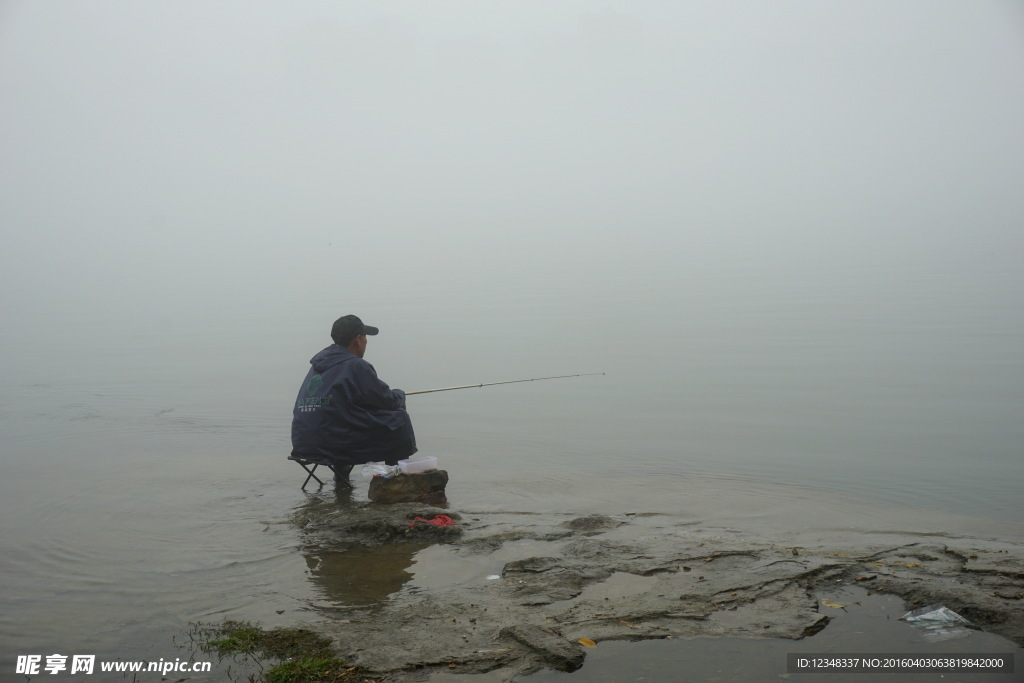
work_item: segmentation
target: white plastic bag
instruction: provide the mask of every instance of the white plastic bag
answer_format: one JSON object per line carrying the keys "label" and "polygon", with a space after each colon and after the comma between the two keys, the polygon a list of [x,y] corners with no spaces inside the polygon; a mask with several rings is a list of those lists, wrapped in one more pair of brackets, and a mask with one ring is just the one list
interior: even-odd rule
{"label": "white plastic bag", "polygon": [[955,612],[939,604],[935,604],[926,607],[911,611],[902,616],[900,620],[904,621],[919,629],[926,640],[936,642],[963,637],[970,634],[969,626],[970,622]]}
{"label": "white plastic bag", "polygon": [[400,470],[397,466],[388,465],[383,462],[367,462],[361,470],[361,476],[367,478],[371,478],[375,476],[381,476],[385,478],[389,478],[398,474]]}

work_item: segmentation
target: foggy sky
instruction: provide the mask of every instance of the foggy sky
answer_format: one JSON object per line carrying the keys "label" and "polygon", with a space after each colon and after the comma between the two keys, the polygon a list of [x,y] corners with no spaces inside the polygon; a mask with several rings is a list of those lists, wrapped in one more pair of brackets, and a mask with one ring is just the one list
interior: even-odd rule
{"label": "foggy sky", "polygon": [[[1024,212],[1024,11],[1016,1],[680,2],[50,2],[31,0],[0,5],[0,272],[7,344],[57,338],[70,326],[132,318],[150,336],[183,324],[233,327],[232,309],[273,329],[305,324],[318,333],[335,315],[370,310],[383,314],[408,302],[421,332],[442,335],[446,321],[430,312],[461,307],[497,318],[544,294],[599,316],[602,305],[620,315],[650,292],[680,286],[692,273],[752,272],[811,282],[842,269],[924,262],[963,266],[963,278],[1022,263]],[[593,319],[580,332],[601,333]]]}

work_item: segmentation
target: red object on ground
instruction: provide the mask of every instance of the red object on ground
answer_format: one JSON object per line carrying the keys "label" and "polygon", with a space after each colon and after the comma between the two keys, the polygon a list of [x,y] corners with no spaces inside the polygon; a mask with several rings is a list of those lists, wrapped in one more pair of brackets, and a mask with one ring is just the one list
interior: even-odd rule
{"label": "red object on ground", "polygon": [[422,521],[437,526],[450,526],[455,524],[455,521],[448,516],[444,515],[436,515],[433,519],[429,520],[419,517],[414,518],[413,522],[408,526],[413,527],[417,521]]}

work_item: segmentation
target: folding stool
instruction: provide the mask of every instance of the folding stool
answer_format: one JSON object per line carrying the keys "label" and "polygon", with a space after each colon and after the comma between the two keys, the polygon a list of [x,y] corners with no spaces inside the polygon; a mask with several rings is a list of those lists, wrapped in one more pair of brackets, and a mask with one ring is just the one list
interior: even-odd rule
{"label": "folding stool", "polygon": [[319,466],[324,466],[330,470],[336,479],[343,479],[347,483],[350,474],[353,468],[351,465],[337,467],[324,458],[304,456],[289,455],[287,459],[296,462],[307,472],[307,476],[301,488],[305,489],[310,479],[316,480],[322,489],[324,482],[314,473]]}

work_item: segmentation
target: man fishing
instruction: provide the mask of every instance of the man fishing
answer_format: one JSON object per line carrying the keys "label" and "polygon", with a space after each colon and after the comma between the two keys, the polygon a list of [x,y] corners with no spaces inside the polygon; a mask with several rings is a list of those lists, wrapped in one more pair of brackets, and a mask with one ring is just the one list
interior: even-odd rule
{"label": "man fishing", "polygon": [[292,434],[293,456],[326,461],[334,467],[336,484],[349,486],[348,477],[354,465],[381,461],[392,464],[417,452],[411,420],[405,408],[405,392],[391,388],[378,378],[372,365],[363,359],[368,337],[378,334],[379,329],[365,324],[356,315],[345,315],[334,322],[331,332],[332,344],[319,352],[310,360],[311,366],[299,390],[293,413]]}

